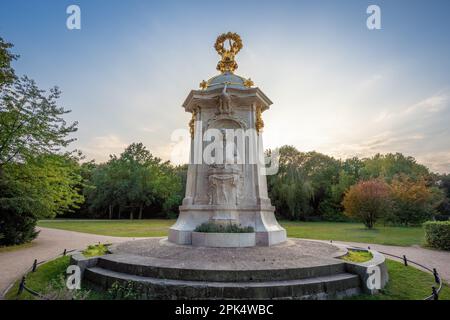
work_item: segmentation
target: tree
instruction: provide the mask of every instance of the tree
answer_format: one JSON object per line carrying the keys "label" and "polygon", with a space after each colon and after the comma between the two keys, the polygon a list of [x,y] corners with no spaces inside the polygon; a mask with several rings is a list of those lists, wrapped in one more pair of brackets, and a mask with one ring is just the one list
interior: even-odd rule
{"label": "tree", "polygon": [[366,180],[376,178],[383,178],[386,182],[390,183],[394,177],[400,174],[403,174],[415,180],[420,179],[430,179],[430,172],[425,166],[418,164],[413,157],[406,157],[400,153],[393,154],[389,153],[385,155],[378,154],[371,158],[364,159],[364,167],[361,171],[361,177]]}
{"label": "tree", "polygon": [[123,209],[129,209],[130,219],[134,219],[136,211],[140,220],[143,218],[144,209],[150,207],[157,209],[158,213],[162,211],[166,213],[170,212],[174,206],[179,204],[182,196],[181,177],[173,166],[168,162],[162,162],[160,158],[155,157],[144,147],[142,143],[133,143],[125,149],[119,157],[112,155],[107,163],[99,165],[93,172],[91,184],[94,186],[87,191],[87,197],[92,210],[107,210],[111,219],[115,207],[118,209],[120,219]]}
{"label": "tree", "polygon": [[364,162],[355,157],[353,158],[347,159],[341,163],[338,181],[337,183],[331,185],[331,198],[329,207],[329,211],[324,212],[325,217],[331,220],[343,220],[342,212],[344,211],[343,209],[342,202],[345,194],[350,187],[355,184],[360,180],[361,174],[361,170],[364,166]]}
{"label": "tree", "polygon": [[17,59],[18,55],[11,53],[9,49],[13,48],[13,45],[4,41],[4,39],[0,37],[0,89],[2,89],[3,85],[12,83],[16,78],[14,70],[11,66],[12,61]]}
{"label": "tree", "polygon": [[399,175],[393,179],[391,186],[393,205],[392,213],[389,217],[389,221],[396,223],[407,225],[411,224],[416,225],[432,218],[436,212],[438,205],[443,201],[444,197],[443,192],[437,188],[433,187],[428,187],[426,182],[423,178],[418,180],[414,180],[405,175]]}
{"label": "tree", "polygon": [[77,123],[67,124],[63,117],[68,111],[56,104],[61,92],[56,87],[47,92],[38,88],[34,81],[25,76],[17,78],[10,63],[18,57],[8,50],[13,46],[0,38],[0,212],[0,244],[16,244],[32,240],[37,234],[34,229],[37,219],[44,217],[53,217],[57,214],[66,212],[75,208],[84,200],[77,187],[81,182],[78,170],[78,160],[67,154],[62,154],[61,148],[66,147],[73,140],[67,136],[76,131]]}
{"label": "tree", "polygon": [[0,181],[0,207],[2,214],[0,218],[0,229],[4,237],[0,242],[4,245],[18,244],[32,240],[37,234],[34,230],[37,219],[53,218],[58,214],[62,214],[77,208],[84,200],[77,187],[82,182],[79,173],[79,166],[77,160],[67,155],[41,155],[32,159],[28,159],[27,163],[11,163],[4,167],[3,175]]}
{"label": "tree", "polygon": [[270,197],[276,207],[277,213],[285,216],[290,219],[297,219],[313,212],[310,203],[313,193],[312,183],[302,165],[302,154],[294,146],[282,146],[278,151],[280,156],[279,161],[279,170],[277,174],[267,177]]}
{"label": "tree", "polygon": [[356,218],[362,221],[367,228],[372,229],[379,218],[383,217],[390,207],[390,201],[389,186],[384,181],[373,179],[366,181],[361,181],[355,185],[352,186],[346,193],[343,201],[343,205],[345,209],[345,213],[352,218]]}
{"label": "tree", "polygon": [[70,111],[58,106],[56,101],[60,96],[60,92],[57,87],[50,89],[49,94],[37,87],[34,81],[24,76],[13,83],[5,85],[0,95],[0,169],[6,164],[13,161],[25,161],[29,157],[33,157],[40,154],[52,154],[60,151],[62,147],[65,147],[75,139],[68,138],[68,135],[76,131],[77,122],[69,124],[62,117]]}

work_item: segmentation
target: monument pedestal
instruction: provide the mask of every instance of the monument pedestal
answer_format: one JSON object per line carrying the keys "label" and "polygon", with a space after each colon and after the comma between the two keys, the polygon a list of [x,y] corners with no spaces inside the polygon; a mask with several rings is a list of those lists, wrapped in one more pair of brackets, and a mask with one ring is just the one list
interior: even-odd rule
{"label": "monument pedestal", "polygon": [[235,217],[228,221],[245,227],[252,226],[256,234],[256,246],[271,246],[286,241],[286,230],[279,225],[274,215],[274,207],[243,207],[231,209],[226,207],[207,205],[192,206],[180,206],[180,214],[177,221],[169,230],[169,234],[168,238],[170,242],[187,245],[192,244],[192,233],[196,227],[206,222],[213,221],[218,211],[228,212]]}

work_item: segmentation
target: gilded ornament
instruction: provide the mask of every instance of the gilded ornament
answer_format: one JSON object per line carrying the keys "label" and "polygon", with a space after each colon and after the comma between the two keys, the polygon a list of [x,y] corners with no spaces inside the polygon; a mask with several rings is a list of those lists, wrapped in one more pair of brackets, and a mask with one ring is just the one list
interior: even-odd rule
{"label": "gilded ornament", "polygon": [[253,86],[254,84],[254,82],[250,79],[252,78],[249,78],[244,81],[244,86],[249,88]]}
{"label": "gilded ornament", "polygon": [[260,106],[259,105],[256,109],[256,118],[255,127],[257,131],[258,135],[261,132],[264,126],[264,121],[262,119],[262,111]]}
{"label": "gilded ornament", "polygon": [[[218,53],[222,58],[218,63],[217,68],[221,73],[229,72],[233,73],[238,67],[238,65],[235,60],[235,55],[241,50],[243,46],[242,41],[240,37],[237,33],[228,32],[223,34],[218,37],[215,43],[214,47]],[[226,49],[224,44],[228,40],[229,47],[230,48]]]}
{"label": "gilded ornament", "polygon": [[192,140],[194,138],[195,128],[195,123],[198,111],[199,110],[195,109],[192,112],[192,116],[190,121],[189,124],[189,129]]}

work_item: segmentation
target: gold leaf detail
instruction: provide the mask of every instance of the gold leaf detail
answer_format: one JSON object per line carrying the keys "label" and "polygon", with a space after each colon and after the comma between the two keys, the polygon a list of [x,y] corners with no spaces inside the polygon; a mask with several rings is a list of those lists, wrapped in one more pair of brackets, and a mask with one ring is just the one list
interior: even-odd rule
{"label": "gold leaf detail", "polygon": [[256,116],[255,127],[257,131],[258,135],[261,132],[264,126],[264,121],[262,119],[262,111],[260,106],[259,105],[256,109]]}
{"label": "gold leaf detail", "polygon": [[[240,37],[237,33],[228,32],[220,35],[217,39],[215,43],[214,47],[218,53],[222,57],[221,61],[218,62],[217,69],[218,70],[223,73],[225,72],[229,72],[233,73],[238,67],[238,65],[235,60],[236,54],[241,50],[243,46],[242,41]],[[227,39],[229,44],[229,49],[225,48],[224,44]]]}

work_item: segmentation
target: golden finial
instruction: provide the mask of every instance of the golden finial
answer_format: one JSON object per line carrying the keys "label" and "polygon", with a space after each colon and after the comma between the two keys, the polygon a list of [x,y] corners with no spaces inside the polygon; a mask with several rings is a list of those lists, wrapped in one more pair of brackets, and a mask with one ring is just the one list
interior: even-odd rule
{"label": "golden finial", "polygon": [[[228,32],[223,34],[218,37],[215,43],[214,47],[218,53],[222,58],[218,63],[217,68],[221,73],[228,72],[233,72],[238,68],[238,64],[235,61],[235,57],[237,53],[241,50],[243,46],[242,41],[240,37],[237,33]],[[224,43],[228,39],[229,49],[225,49]]]}
{"label": "golden finial", "polygon": [[202,90],[203,90],[207,89],[208,85],[208,84],[204,79],[199,85]]}
{"label": "golden finial", "polygon": [[254,84],[254,82],[250,79],[252,78],[249,78],[244,81],[244,86],[249,88],[253,86]]}

